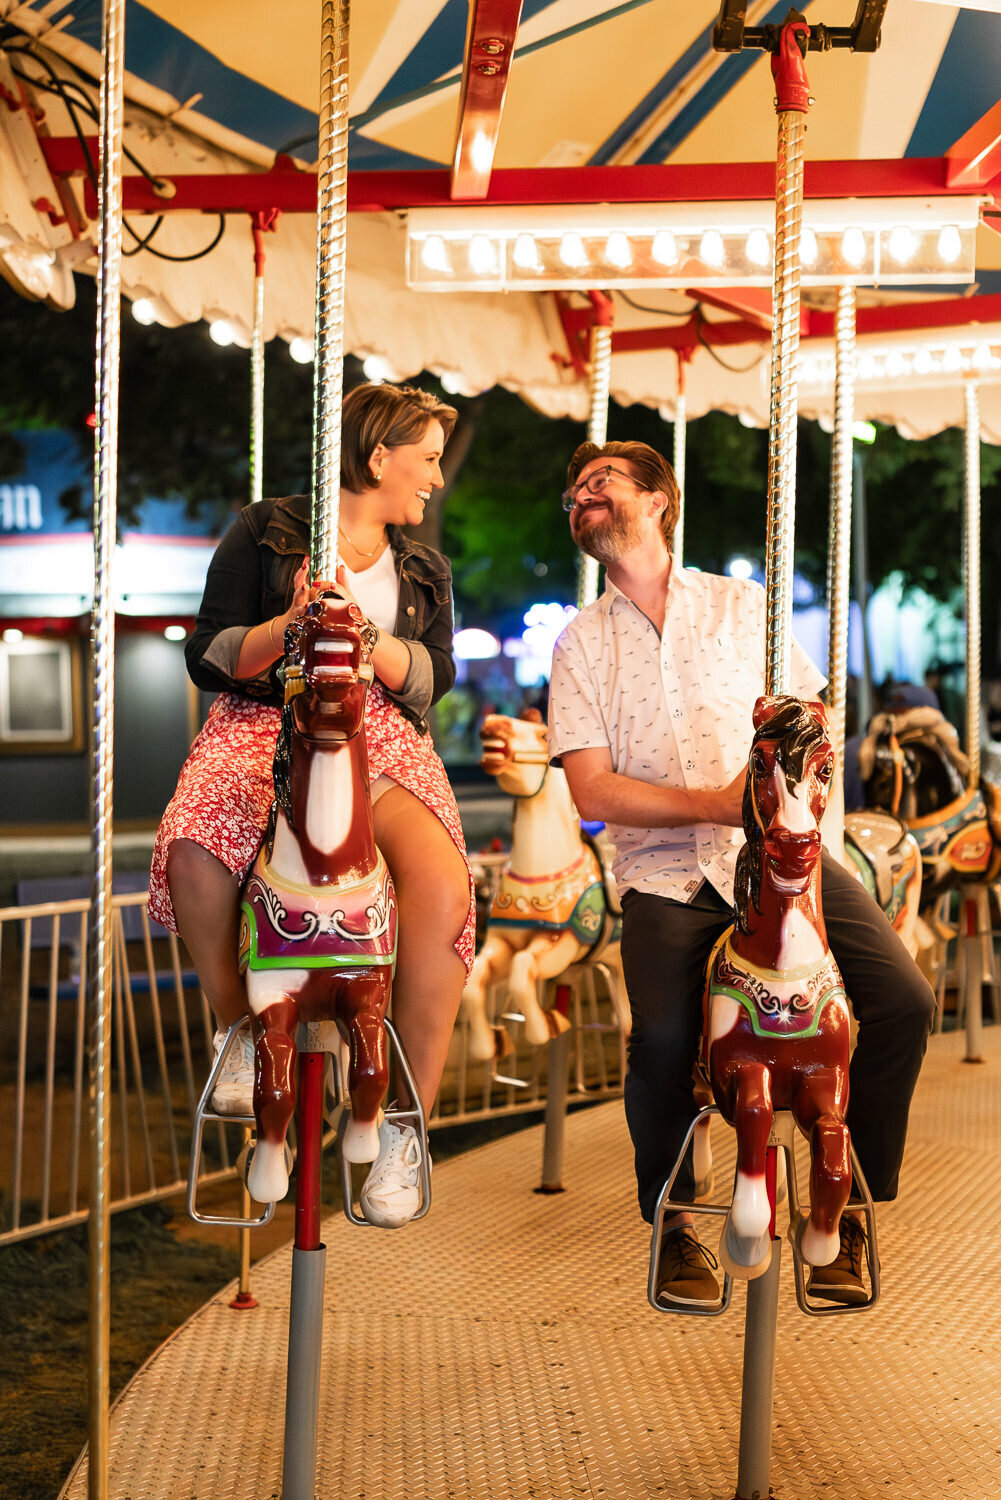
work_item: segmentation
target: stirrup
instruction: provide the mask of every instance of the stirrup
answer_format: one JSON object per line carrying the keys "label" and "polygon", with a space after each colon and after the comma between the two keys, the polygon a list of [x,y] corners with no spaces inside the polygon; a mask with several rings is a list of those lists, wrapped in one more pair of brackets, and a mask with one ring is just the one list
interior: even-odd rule
{"label": "stirrup", "polygon": [[[198,1210],[196,1199],[205,1122],[218,1122],[222,1124],[236,1124],[256,1130],[256,1121],[254,1115],[219,1114],[211,1108],[211,1098],[225,1061],[242,1027],[249,1026],[249,1018],[243,1017],[236,1021],[228,1030],[224,1044],[216,1058],[199,1100],[193,1119],[186,1201],[186,1211],[192,1221],[199,1224],[240,1228],[254,1228],[269,1223],[274,1215],[276,1205],[272,1203],[264,1206],[264,1212],[258,1217],[248,1217],[206,1214]],[[247,1152],[241,1152],[242,1159]]]}
{"label": "stirrup", "polygon": [[800,1254],[800,1235],[809,1218],[801,1210],[795,1175],[795,1166],[791,1149],[787,1159],[790,1170],[790,1218],[787,1234],[792,1248],[794,1275],[797,1304],[802,1312],[811,1316],[824,1317],[838,1314],[863,1312],[874,1306],[880,1295],[880,1282],[876,1218],[873,1201],[854,1148],[850,1144],[850,1161],[854,1182],[861,1196],[851,1198],[845,1210],[862,1208],[865,1215],[870,1288],[866,1301],[856,1303],[839,1303],[824,1299],[809,1299],[806,1283],[812,1268]]}
{"label": "stirrup", "polygon": [[721,1113],[714,1104],[700,1109],[691,1122],[672,1170],[659,1196],[653,1222],[647,1292],[650,1305],[658,1312],[701,1317],[716,1317],[726,1311],[730,1303],[734,1279],[724,1266],[724,1283],[719,1304],[708,1306],[685,1302],[681,1299],[658,1300],[656,1289],[660,1265],[663,1222],[669,1212],[686,1212],[693,1215],[717,1218],[727,1216],[729,1205],[687,1203],[672,1201],[671,1193],[696,1129],[705,1120]]}
{"label": "stirrup", "polygon": [[[416,1222],[428,1213],[431,1203],[428,1136],[426,1118],[419,1100],[415,1081],[401,1042],[395,1028],[387,1018],[383,1022],[390,1045],[391,1055],[413,1103],[409,1109],[390,1108],[384,1112],[383,1118],[397,1125],[410,1125],[415,1129],[420,1147],[419,1184],[422,1204],[409,1222]],[[355,1209],[351,1165],[339,1152],[342,1186],[343,1210],[346,1218],[353,1224],[365,1228],[375,1228]],[[339,1051],[332,1055],[337,1093],[342,1111],[346,1113],[351,1108],[345,1078],[341,1076],[341,1057]]]}

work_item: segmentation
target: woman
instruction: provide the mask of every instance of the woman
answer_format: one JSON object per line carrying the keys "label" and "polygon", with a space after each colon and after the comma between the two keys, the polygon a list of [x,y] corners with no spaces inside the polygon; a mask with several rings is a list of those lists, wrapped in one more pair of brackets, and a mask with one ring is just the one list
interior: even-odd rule
{"label": "woman", "polygon": [[[272,798],[272,761],[283,695],[276,676],[286,627],[324,586],[355,602],[379,632],[372,656],[376,677],[367,702],[366,724],[375,834],[396,885],[399,925],[393,1013],[426,1113],[434,1102],[473,949],[472,886],[455,799],[427,733],[426,712],[454,684],[450,566],[443,556],[405,537],[399,527],[418,524],[433,490],[442,486],[440,458],[457,416],[453,408],[414,388],[367,384],[352,391],[343,404],[338,566],[335,584],[308,585],[309,500],[302,496],[248,505],[222,539],[210,566],[196,628],[186,647],[187,670],[198,687],[221,692],[193,746],[160,827],[153,856],[149,911],[185,941],[217,1020],[216,1052],[229,1025],[247,1013],[246,990],[236,962],[240,889],[262,839]],[[361,1206],[368,1221],[391,1228],[407,1223],[419,1207],[419,1146],[414,1130],[382,1123],[379,1154],[362,1189]],[[212,1103],[221,1112],[251,1112],[254,1052],[249,1035],[235,1066],[216,1088]]]}

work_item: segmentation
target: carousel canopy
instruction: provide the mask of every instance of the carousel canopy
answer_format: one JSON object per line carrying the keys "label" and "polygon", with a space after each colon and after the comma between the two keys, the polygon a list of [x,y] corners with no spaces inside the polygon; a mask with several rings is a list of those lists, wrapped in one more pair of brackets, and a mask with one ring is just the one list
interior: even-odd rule
{"label": "carousel canopy", "polygon": [[[721,408],[767,424],[771,313],[768,202],[773,193],[776,126],[768,58],[762,50],[714,51],[718,0],[355,0],[351,8],[348,263],[344,348],[403,378],[429,368],[459,392],[504,384],[550,415],[587,416],[587,331],[596,311],[613,319],[612,397],[673,410],[683,365],[689,416]],[[805,269],[800,410],[824,418],[832,413],[833,304],[839,278],[859,282],[859,416],[891,422],[916,437],[962,422],[964,378],[981,380],[984,437],[1001,443],[1001,247],[992,225],[1001,170],[1001,16],[929,0],[888,0],[877,49],[870,18],[880,7],[848,0],[800,0],[815,35],[805,64],[815,102],[808,115],[805,219],[817,258]],[[253,226],[266,227],[266,338],[313,340],[319,19],[317,0],[248,0],[236,10],[229,0],[129,0],[126,12],[126,227],[123,287],[140,316],[170,325],[206,318],[221,337],[249,345],[253,313]],[[0,271],[22,292],[64,308],[73,302],[75,273],[94,273],[96,129],[101,13],[99,0],[0,0]],[[729,30],[782,22],[788,6],[750,1]]]}

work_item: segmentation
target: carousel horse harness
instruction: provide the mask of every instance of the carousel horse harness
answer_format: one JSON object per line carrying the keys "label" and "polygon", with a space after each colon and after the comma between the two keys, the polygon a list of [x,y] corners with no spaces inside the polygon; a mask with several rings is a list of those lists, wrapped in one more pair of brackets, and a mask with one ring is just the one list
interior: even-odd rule
{"label": "carousel horse harness", "polygon": [[849,1012],[841,976],[828,947],[820,904],[821,822],[834,765],[823,706],[784,696],[758,699],[743,807],[746,842],[738,858],[735,888],[735,925],[720,937],[709,959],[704,997],[702,1064],[721,1114],[737,1131],[737,1177],[720,1247],[726,1269],[745,1278],[761,1275],[769,1263],[773,1208],[766,1183],[766,1155],[776,1110],[788,1110],[811,1146],[810,1216],[798,1225],[798,1254],[811,1265],[828,1265],[839,1251],[839,1221],[850,1195],[852,1176],[850,1144],[846,1122],[850,1044]]}
{"label": "carousel horse harness", "polygon": [[298,1022],[334,1021],[348,1046],[347,1087],[353,1108],[340,1145],[345,1162],[367,1162],[379,1155],[378,1113],[389,1079],[384,1021],[395,965],[397,910],[391,877],[374,839],[364,726],[365,703],[374,674],[370,659],[374,636],[357,607],[329,594],[314,602],[286,632],[285,699],[274,764],[275,796],[266,838],[243,887],[239,953],[254,1021],[258,1069],[255,1104],[259,1135],[248,1177],[248,1189],[259,1203],[282,1199],[289,1188],[284,1143],[295,1100],[295,1029]]}

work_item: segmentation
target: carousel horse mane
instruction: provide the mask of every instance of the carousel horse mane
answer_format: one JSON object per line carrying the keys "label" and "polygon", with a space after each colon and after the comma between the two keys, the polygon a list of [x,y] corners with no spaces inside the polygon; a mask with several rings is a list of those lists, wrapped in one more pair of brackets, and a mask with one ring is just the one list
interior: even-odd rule
{"label": "carousel horse mane", "polygon": [[[755,749],[762,740],[776,741],[775,758],[783,770],[788,788],[791,794],[803,779],[808,758],[827,740],[827,731],[817,714],[803,701],[790,697],[773,699],[777,706],[769,718],[761,723],[755,715],[756,727],[751,746],[749,764],[753,769]],[[746,842],[738,855],[734,886],[735,924],[738,932],[749,933],[749,908],[760,911],[760,892],[764,831],[756,811],[754,777],[750,773],[745,782],[742,807],[742,819]]]}

